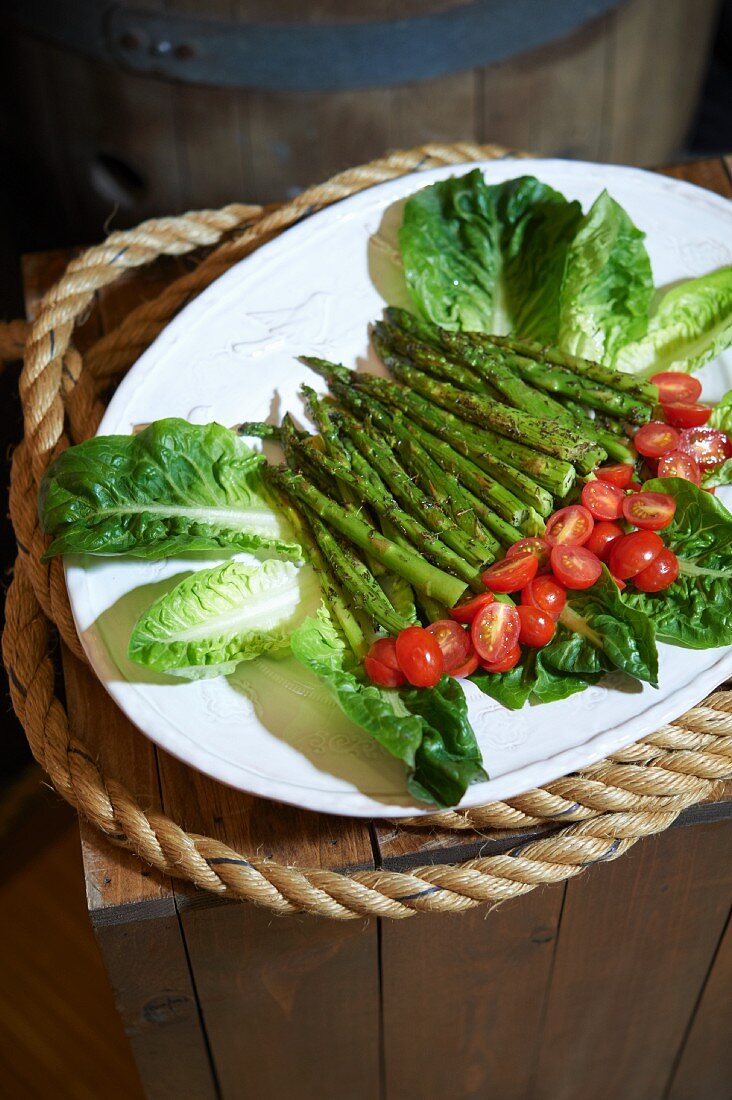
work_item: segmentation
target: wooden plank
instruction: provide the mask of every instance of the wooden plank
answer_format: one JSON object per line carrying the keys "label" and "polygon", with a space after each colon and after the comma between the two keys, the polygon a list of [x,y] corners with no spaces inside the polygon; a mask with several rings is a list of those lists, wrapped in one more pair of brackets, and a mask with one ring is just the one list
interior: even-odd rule
{"label": "wooden plank", "polygon": [[503,1100],[524,1100],[528,1097],[536,1048],[553,959],[563,894],[561,889],[534,893],[487,913],[480,909],[457,915],[421,915],[407,922],[382,922],[382,967],[386,1096],[391,1100],[441,1100],[445,1097],[499,1097]]}
{"label": "wooden plank", "polygon": [[678,1064],[673,1073],[667,1100],[729,1100],[732,1080],[732,1045],[729,1040],[732,1020],[732,923],[729,919],[716,955],[689,1032],[681,1049]]}
{"label": "wooden plank", "polygon": [[732,180],[722,158],[712,158],[704,160],[697,160],[686,163],[655,169],[661,174],[692,183],[726,197],[732,197]]}
{"label": "wooden plank", "polygon": [[406,148],[430,142],[453,142],[457,140],[478,140],[479,103],[477,94],[479,74],[473,70],[444,77],[396,87],[391,92],[389,140],[388,145],[392,148]]}
{"label": "wooden plank", "polygon": [[729,911],[732,869],[728,856],[732,825],[726,823],[681,830],[646,839],[623,858],[568,883],[532,1100],[576,1100],[579,1082],[590,1088],[594,1100],[661,1100],[670,1068],[691,1017]]}
{"label": "wooden plank", "polygon": [[[272,914],[242,903],[216,904],[177,883],[175,887],[188,952],[223,1098],[239,1098],[244,1080],[252,1096],[275,1096],[280,1100],[297,1100],[306,1095],[325,1100],[371,1100],[379,1091],[379,1011],[377,922],[339,922],[307,917],[273,918]],[[368,829],[359,821],[314,814],[257,799],[214,782],[165,754],[159,753],[164,809],[186,829],[219,837],[243,853],[255,851],[283,863],[329,868],[374,866]],[[327,1058],[323,1054],[324,1035],[327,1039]]]}

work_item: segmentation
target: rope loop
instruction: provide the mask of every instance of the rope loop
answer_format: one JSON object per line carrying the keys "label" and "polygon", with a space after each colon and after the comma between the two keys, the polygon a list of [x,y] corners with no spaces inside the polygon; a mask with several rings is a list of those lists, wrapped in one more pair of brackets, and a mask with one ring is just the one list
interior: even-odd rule
{"label": "rope loop", "polygon": [[[642,837],[667,829],[684,809],[718,792],[720,782],[732,776],[732,691],[719,691],[681,718],[596,765],[509,800],[397,823],[397,827],[486,831],[551,826],[549,834],[526,842],[508,853],[477,858],[458,865],[431,865],[404,872],[378,870],[346,873],[284,866],[251,854],[240,854],[219,840],[187,832],[164,814],[146,812],[123,782],[103,774],[93,753],[71,733],[67,712],[55,693],[52,653],[55,631],[78,658],[85,659],[73,622],[60,561],[42,561],[47,542],[39,526],[36,504],[38,485],[48,465],[65,447],[94,435],[104,411],[103,393],[116,383],[179,310],[232,265],[314,211],[380,182],[426,168],[518,155],[495,145],[427,144],[350,169],[306,191],[284,205],[266,208],[240,204],[147,221],[134,229],[118,231],[74,259],[46,295],[31,327],[20,321],[0,326],[0,359],[25,357],[19,384],[26,430],[11,463],[10,509],[19,549],[8,595],[2,646],[14,709],[23,723],[32,751],[59,793],[114,843],[132,851],[161,874],[183,879],[217,895],[249,901],[281,914],[305,912],[340,920],[370,916],[403,919],[419,912],[456,912],[522,895],[540,885],[568,880],[593,864],[618,858]],[[196,266],[169,283],[158,297],[135,308],[82,357],[72,343],[74,327],[85,319],[97,293],[129,272],[165,256],[178,257],[196,252]]]}

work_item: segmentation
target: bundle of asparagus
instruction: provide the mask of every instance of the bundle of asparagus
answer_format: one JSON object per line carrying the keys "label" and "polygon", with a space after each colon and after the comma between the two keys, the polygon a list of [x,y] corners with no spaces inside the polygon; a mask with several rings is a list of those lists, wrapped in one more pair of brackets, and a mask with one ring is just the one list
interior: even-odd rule
{"label": "bundle of asparagus", "polygon": [[481,592],[480,572],[518,539],[543,533],[544,519],[571,493],[578,478],[588,475],[606,458],[633,462],[626,426],[648,422],[657,396],[655,387],[606,367],[525,342],[478,333],[448,333],[399,309],[389,309],[373,329],[374,346],[393,378],[357,373],[323,359],[304,356],[301,360],[328,382],[330,397],[322,400],[309,385],[302,393],[319,434],[303,433],[287,414],[280,429],[252,423],[239,426],[241,434],[278,437],[285,453],[285,465],[268,468],[267,478],[280,506],[286,509],[322,580],[324,596],[356,655],[362,657],[376,627],[395,635],[408,624],[442,618],[468,588]]}

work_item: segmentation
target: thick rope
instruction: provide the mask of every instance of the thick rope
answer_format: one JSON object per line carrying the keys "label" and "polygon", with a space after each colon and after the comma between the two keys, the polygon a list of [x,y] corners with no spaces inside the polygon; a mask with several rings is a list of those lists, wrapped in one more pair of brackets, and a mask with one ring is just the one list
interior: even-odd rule
{"label": "thick rope", "polygon": [[[8,595],[2,648],[14,707],[26,730],[31,749],[58,791],[115,843],[133,851],[161,873],[186,880],[217,895],[248,900],[279,913],[308,912],[338,920],[372,915],[401,919],[419,911],[455,912],[525,894],[540,884],[565,881],[595,863],[617,858],[642,837],[666,829],[684,809],[715,794],[721,781],[732,776],[732,692],[718,692],[687,715],[597,765],[506,802],[409,821],[410,826],[485,830],[551,824],[557,829],[506,854],[482,857],[461,864],[420,867],[408,873],[379,870],[343,874],[317,869],[303,870],[237,852],[216,839],[187,833],[163,814],[145,812],[124,785],[103,775],[92,753],[72,734],[66,712],[55,694],[51,622],[78,657],[84,659],[70,612],[60,563],[40,561],[46,542],[37,522],[37,486],[50,460],[69,443],[93,435],[103,410],[101,392],[115,382],[181,307],[231,265],[310,212],[368,186],[416,169],[507,155],[498,147],[431,145],[392,155],[342,174],[277,209],[235,206],[149,222],[133,230],[117,233],[73,261],[58,284],[47,294],[29,336],[19,328],[14,339],[27,339],[21,386],[26,436],[13,457],[10,509],[20,549]],[[83,360],[71,343],[73,328],[89,309],[96,291],[131,269],[163,255],[179,255],[218,244],[192,271],[169,285],[159,298],[136,309]]]}

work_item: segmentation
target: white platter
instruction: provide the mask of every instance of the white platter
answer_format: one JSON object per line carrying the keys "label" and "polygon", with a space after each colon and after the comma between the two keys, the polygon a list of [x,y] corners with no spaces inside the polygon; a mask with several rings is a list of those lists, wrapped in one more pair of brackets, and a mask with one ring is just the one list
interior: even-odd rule
{"label": "white platter", "polygon": [[[470,169],[468,165],[420,173],[371,189],[307,219],[233,268],[188,306],[141,357],[117,391],[100,426],[100,434],[129,433],[135,425],[166,416],[180,416],[198,423],[278,417],[288,408],[304,419],[297,391],[302,381],[324,388],[294,357],[305,352],[377,369],[368,349],[367,325],[384,307],[381,251],[368,243],[394,203],[429,183]],[[406,795],[403,768],[346,719],[315,680],[292,660],[261,660],[240,666],[233,678],[187,683],[147,675],[126,659],[127,644],[134,619],[176,578],[201,564],[183,560],[160,562],[75,557],[65,560],[69,593],[80,636],[95,672],[118,705],[145,734],[173,755],[222,782],[261,796],[319,811],[360,817],[417,815],[428,811]],[[468,683],[470,715],[491,780],[468,789],[464,807],[513,796],[598,760],[683,713],[732,673],[732,651],[723,648],[699,652],[660,646],[660,689],[641,686],[618,674],[566,701],[509,712]],[[489,183],[531,173],[587,207],[605,186],[646,233],[656,286],[705,273],[732,261],[732,208],[724,199],[690,185],[633,169],[551,160],[507,160],[481,165]],[[728,354],[702,371],[705,400],[717,400],[732,384],[732,357]]]}

